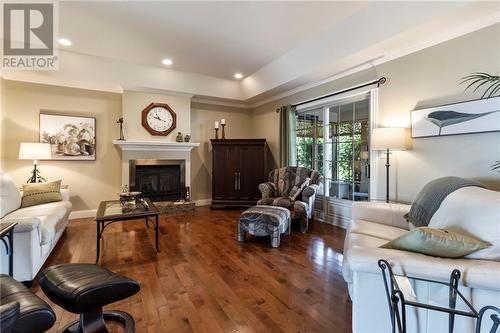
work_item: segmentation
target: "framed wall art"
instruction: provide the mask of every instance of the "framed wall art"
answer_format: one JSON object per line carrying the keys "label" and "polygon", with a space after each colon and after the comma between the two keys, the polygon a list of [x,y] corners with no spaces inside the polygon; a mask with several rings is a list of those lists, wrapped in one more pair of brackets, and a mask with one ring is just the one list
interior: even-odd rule
{"label": "framed wall art", "polygon": [[412,138],[417,138],[465,134],[500,131],[500,97],[494,97],[492,98],[480,99],[459,103],[451,104],[416,110],[411,112],[411,126]]}
{"label": "framed wall art", "polygon": [[96,160],[96,118],[92,117],[65,115],[40,112],[40,143],[51,143],[52,160]]}

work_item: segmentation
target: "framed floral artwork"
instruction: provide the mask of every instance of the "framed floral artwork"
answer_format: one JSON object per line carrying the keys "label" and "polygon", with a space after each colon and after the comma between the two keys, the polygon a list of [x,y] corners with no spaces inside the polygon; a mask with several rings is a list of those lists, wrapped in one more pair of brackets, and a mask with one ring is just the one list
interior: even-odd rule
{"label": "framed floral artwork", "polygon": [[96,117],[91,117],[55,114],[50,113],[40,112],[40,143],[51,143],[52,160],[96,160]]}

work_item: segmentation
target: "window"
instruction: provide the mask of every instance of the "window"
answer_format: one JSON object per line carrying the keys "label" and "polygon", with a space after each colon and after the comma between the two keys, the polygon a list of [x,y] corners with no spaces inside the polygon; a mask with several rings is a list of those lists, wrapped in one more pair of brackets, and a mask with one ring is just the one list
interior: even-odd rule
{"label": "window", "polygon": [[317,108],[298,111],[297,116],[297,165],[315,169],[322,173],[325,180],[322,195],[331,198],[357,201],[362,200],[368,200],[370,189],[369,141],[370,121],[370,94],[363,94],[357,97],[342,100]]}
{"label": "window", "polygon": [[297,134],[296,140],[297,150],[297,165],[315,169],[321,172],[323,167],[323,156],[322,152],[323,146],[323,120],[322,109],[318,109],[300,113],[297,116],[297,124],[296,128]]}

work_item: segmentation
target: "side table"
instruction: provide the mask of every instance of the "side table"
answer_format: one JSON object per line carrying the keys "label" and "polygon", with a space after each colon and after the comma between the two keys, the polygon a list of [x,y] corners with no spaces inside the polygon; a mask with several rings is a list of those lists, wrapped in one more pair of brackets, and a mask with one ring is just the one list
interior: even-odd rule
{"label": "side table", "polygon": [[[493,305],[484,306],[481,310],[477,311],[474,307],[462,294],[458,289],[458,284],[462,273],[457,269],[452,271],[449,282],[443,282],[407,276],[394,275],[390,265],[386,260],[380,259],[377,264],[381,269],[388,302],[392,326],[392,333],[396,333],[396,328],[399,333],[406,333],[406,307],[410,306],[427,309],[427,310],[444,312],[449,314],[448,325],[448,332],[452,333],[454,329],[455,316],[464,316],[477,319],[475,329],[475,333],[480,333],[483,317],[488,310],[494,313],[490,316],[493,323],[489,333],[495,333],[500,324],[500,309]],[[419,297],[409,283],[408,279],[426,282],[433,285],[434,288],[440,289],[448,294],[447,299],[441,304],[431,304],[419,301]],[[460,303],[460,307],[456,306]]]}
{"label": "side table", "polygon": [[6,223],[0,224],[0,238],[3,243],[4,243],[6,250],[7,254],[9,257],[9,274],[12,278],[13,276],[13,255],[14,237],[13,233],[14,227],[19,223],[15,222],[9,222],[11,223]]}

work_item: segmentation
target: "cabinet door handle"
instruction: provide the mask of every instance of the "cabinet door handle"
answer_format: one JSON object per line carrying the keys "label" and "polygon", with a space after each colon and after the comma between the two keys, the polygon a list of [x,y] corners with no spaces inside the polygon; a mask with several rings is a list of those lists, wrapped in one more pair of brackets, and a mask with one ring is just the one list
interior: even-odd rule
{"label": "cabinet door handle", "polygon": [[238,190],[242,189],[241,188],[241,174],[242,173],[238,172]]}
{"label": "cabinet door handle", "polygon": [[238,186],[237,177],[237,172],[235,172],[234,175],[234,189],[237,190],[237,184]]}

